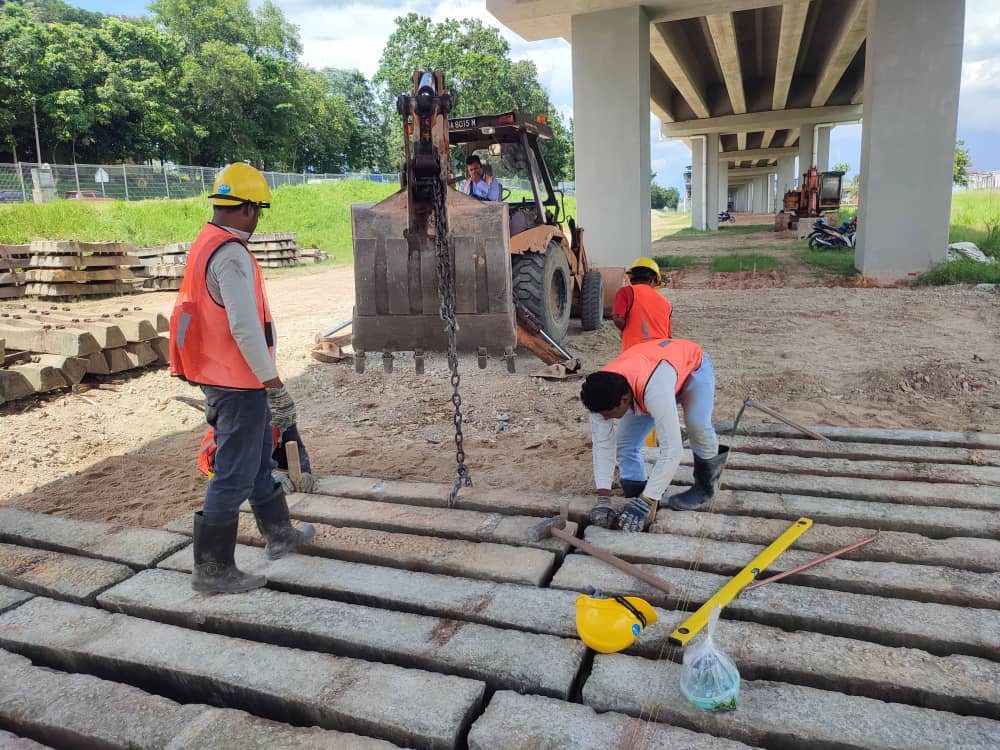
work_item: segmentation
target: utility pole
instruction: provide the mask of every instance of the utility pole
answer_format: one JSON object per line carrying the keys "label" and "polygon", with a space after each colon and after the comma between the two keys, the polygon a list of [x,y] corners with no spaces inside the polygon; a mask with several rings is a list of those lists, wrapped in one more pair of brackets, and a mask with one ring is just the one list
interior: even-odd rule
{"label": "utility pole", "polygon": [[42,165],[40,146],[36,112],[36,97],[32,96],[31,99],[35,138],[36,144],[36,159],[40,169]]}

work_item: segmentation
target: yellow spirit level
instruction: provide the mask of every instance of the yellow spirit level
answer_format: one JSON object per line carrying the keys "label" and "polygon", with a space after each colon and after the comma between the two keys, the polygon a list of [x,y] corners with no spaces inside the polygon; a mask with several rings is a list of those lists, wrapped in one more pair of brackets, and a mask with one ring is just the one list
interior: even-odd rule
{"label": "yellow spirit level", "polygon": [[729,603],[764,570],[814,524],[810,518],[800,518],[760,553],[675,630],[668,639],[673,645],[683,646],[707,624],[711,612],[717,607],[724,607]]}

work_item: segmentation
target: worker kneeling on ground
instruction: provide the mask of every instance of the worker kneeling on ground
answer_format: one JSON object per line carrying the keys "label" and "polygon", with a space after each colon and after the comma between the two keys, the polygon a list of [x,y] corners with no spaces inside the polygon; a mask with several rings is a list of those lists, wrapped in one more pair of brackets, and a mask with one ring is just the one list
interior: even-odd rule
{"label": "worker kneeling on ground", "polygon": [[672,307],[669,301],[656,291],[661,279],[659,266],[652,258],[643,257],[638,259],[627,272],[630,284],[619,289],[615,297],[612,310],[612,318],[615,325],[622,333],[622,348],[623,352],[635,344],[672,337],[671,324]]}
{"label": "worker kneeling on ground", "polygon": [[247,244],[272,196],[261,172],[243,163],[232,164],[218,174],[210,199],[214,208],[212,221],[204,226],[189,251],[186,270],[170,322],[170,373],[203,388],[206,420],[215,432],[214,474],[208,486],[202,510],[195,513],[193,538],[194,562],[192,586],[195,591],[226,593],[247,591],[265,585],[265,577],[241,572],[234,562],[240,504],[249,497],[259,530],[266,539],[266,557],[274,560],[309,542],[316,532],[311,525],[292,526],[284,490],[274,480],[272,425],[282,431],[297,421],[295,405],[278,375],[275,362],[275,332],[260,269]]}
{"label": "worker kneeling on ground", "polygon": [[[653,522],[659,500],[671,482],[681,461],[682,441],[677,405],[683,406],[689,441],[694,455],[695,487],[671,498],[669,507],[679,510],[694,509],[713,497],[729,448],[720,446],[712,423],[715,377],[710,357],[697,343],[683,339],[663,339],[638,344],[629,348],[599,371],[588,376],[582,386],[581,401],[591,413],[594,477],[599,497],[590,515],[590,522],[605,528],[620,528],[625,531],[643,531]],[[641,451],[645,438],[655,426],[660,445],[660,454],[648,479]],[[625,500],[620,509],[610,501],[611,485],[617,458]]]}

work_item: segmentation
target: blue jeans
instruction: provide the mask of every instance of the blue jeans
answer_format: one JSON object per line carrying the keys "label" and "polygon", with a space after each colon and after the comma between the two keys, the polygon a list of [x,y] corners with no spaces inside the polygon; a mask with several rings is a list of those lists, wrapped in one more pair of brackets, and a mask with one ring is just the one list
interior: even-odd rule
{"label": "blue jeans", "polygon": [[273,495],[275,484],[270,472],[277,466],[272,457],[273,447],[271,419],[265,390],[229,390],[207,386],[201,386],[206,398],[206,421],[214,428],[216,446],[214,475],[209,483],[204,502],[204,512],[207,523],[224,522],[238,512],[243,501],[249,498],[253,505],[256,501],[266,501]]}
{"label": "blue jeans", "polygon": [[[704,459],[714,458],[718,452],[718,439],[712,423],[712,413],[714,405],[715,376],[712,362],[707,352],[704,352],[701,366],[691,374],[677,395],[677,401],[683,410],[689,443],[695,456]],[[621,479],[644,482],[647,478],[645,463],[642,457],[642,448],[645,440],[654,427],[653,416],[631,411],[622,417],[617,428],[617,452]]]}

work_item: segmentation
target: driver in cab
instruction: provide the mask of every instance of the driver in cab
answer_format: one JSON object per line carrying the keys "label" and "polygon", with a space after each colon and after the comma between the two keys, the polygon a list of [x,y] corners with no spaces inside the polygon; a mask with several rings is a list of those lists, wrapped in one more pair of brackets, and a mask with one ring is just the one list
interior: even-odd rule
{"label": "driver in cab", "polygon": [[499,181],[495,179],[486,180],[482,163],[479,155],[471,155],[466,159],[467,179],[462,182],[461,191],[465,194],[482,201],[499,201],[501,197],[500,193],[501,189]]}

